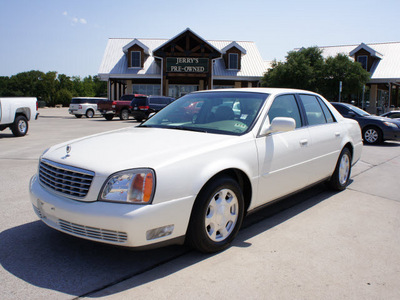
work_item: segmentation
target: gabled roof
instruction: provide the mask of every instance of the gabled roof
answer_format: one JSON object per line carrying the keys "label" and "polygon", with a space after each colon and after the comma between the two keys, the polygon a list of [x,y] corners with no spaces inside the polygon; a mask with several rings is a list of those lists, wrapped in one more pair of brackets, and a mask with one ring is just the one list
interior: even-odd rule
{"label": "gabled roof", "polygon": [[[147,58],[144,63],[143,69],[138,69],[128,68],[128,61],[123,49],[135,40],[148,48],[149,53],[153,53],[169,42],[174,39],[143,39],[121,38],[111,38],[108,41],[100,67],[98,73],[100,79],[105,80],[112,78],[161,78],[161,70],[160,65],[152,55]],[[246,41],[205,41],[213,48],[220,52],[228,46],[234,43],[247,53],[242,57],[241,70],[227,70],[224,62],[222,58],[216,58],[213,67],[213,78],[216,79],[228,80],[233,79],[252,80],[259,79],[267,71],[267,67],[258,50],[254,42]]]}
{"label": "gabled roof", "polygon": [[155,49],[154,48],[153,52],[157,52],[158,51],[184,34],[184,33],[189,32],[199,39],[203,41],[211,48],[215,51],[219,52],[219,50],[214,47],[214,46],[209,43],[204,39],[194,32],[189,28],[186,28],[186,29],[172,38],[168,40],[164,43]]}
{"label": "gabled roof", "polygon": [[135,45],[137,45],[143,49],[146,54],[149,54],[149,48],[137,39],[136,38],[129,43],[123,47],[123,52],[126,53],[128,52],[128,49]]}
{"label": "gabled roof", "polygon": [[383,55],[370,47],[363,43],[362,43],[348,54],[353,57],[359,51],[363,49],[364,50],[368,52],[371,56],[376,57],[380,59],[384,56]]}
{"label": "gabled roof", "polygon": [[224,54],[230,49],[234,47],[236,48],[244,54],[246,54],[246,49],[245,49],[241,46],[235,41],[234,41],[222,49],[221,50],[222,53]]}
{"label": "gabled roof", "polygon": [[367,50],[366,47],[377,57],[379,58],[371,69],[371,83],[390,82],[400,82],[400,42],[393,42],[389,43],[381,43],[365,44],[341,46],[318,47],[323,51],[322,55],[326,58],[331,56],[333,57],[340,53],[349,56],[349,58],[354,59],[350,54],[354,54],[362,48]]}

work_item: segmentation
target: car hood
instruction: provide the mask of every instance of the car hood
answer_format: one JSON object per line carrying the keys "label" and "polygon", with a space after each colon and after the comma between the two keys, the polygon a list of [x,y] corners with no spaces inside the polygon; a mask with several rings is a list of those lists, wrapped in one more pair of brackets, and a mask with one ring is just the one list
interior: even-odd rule
{"label": "car hood", "polygon": [[[50,148],[42,157],[59,163],[100,173],[106,173],[110,174],[122,170],[133,168],[143,168],[147,167],[155,169],[162,165],[171,164],[178,159],[186,158],[207,151],[225,146],[230,144],[230,142],[242,138],[238,136],[204,133],[170,129],[148,128],[128,128],[120,130],[113,131],[87,137],[57,145]],[[67,154],[67,145],[69,150]]]}
{"label": "car hood", "polygon": [[400,120],[388,118],[386,117],[370,115],[371,116],[362,117],[369,120],[374,120],[384,122],[391,122],[397,124],[395,125],[400,125]]}

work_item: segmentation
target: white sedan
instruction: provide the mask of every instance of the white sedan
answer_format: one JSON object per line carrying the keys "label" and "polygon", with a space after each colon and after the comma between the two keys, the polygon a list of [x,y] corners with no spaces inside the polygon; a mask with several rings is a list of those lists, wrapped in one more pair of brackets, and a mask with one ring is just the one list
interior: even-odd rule
{"label": "white sedan", "polygon": [[226,248],[236,236],[247,212],[317,183],[326,181],[336,190],[345,189],[349,182],[351,168],[360,158],[362,146],[361,130],[357,122],[343,117],[320,95],[302,90],[258,88],[202,91],[189,94],[177,100],[139,126],[95,135],[57,145],[46,150],[40,158],[38,173],[32,177],[30,184],[31,201],[35,212],[44,223],[60,231],[79,237],[95,241],[128,247],[149,248],[173,243],[177,244],[186,242],[201,252],[215,252]]}

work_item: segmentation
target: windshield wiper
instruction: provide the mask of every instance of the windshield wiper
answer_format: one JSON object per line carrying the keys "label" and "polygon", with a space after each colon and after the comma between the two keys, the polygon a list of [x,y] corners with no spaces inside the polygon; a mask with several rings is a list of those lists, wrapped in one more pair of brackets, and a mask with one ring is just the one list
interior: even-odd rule
{"label": "windshield wiper", "polygon": [[207,133],[207,130],[206,130],[202,128],[196,128],[181,126],[168,126],[165,128],[180,130],[190,131],[199,132]]}

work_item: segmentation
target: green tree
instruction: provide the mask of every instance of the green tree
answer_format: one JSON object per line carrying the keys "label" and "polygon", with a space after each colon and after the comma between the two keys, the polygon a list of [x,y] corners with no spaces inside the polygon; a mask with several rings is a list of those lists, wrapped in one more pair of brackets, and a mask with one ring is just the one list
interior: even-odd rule
{"label": "green tree", "polygon": [[345,54],[339,54],[334,57],[329,57],[326,59],[324,71],[325,77],[323,83],[323,95],[329,99],[338,100],[339,98],[339,92],[340,82],[342,82],[342,91],[343,99],[352,100],[351,98],[361,93],[363,86],[370,80],[370,75],[359,63],[351,61]]}
{"label": "green tree", "polygon": [[324,59],[322,55],[322,50],[316,47],[308,48],[289,52],[285,62],[273,62],[272,68],[265,73],[261,81],[262,86],[292,88],[304,89],[320,93],[329,100],[337,100],[339,95],[339,82],[342,81],[343,90],[342,93],[343,99],[351,100],[352,97],[361,93],[363,87],[369,80],[370,76],[368,72],[362,68],[360,64],[349,59],[346,55],[340,54],[335,57],[331,57]]}

